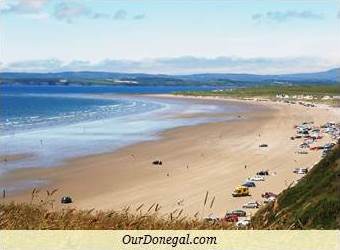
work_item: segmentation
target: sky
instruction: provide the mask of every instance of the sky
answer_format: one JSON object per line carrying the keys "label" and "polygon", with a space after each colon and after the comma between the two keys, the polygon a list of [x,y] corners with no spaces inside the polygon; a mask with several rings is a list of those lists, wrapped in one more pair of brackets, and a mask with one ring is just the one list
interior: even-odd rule
{"label": "sky", "polygon": [[79,0],[0,0],[0,71],[29,72],[90,71],[133,72],[177,74],[206,73],[246,73],[271,74],[321,71],[340,66],[340,0],[248,0],[205,0],[192,1],[186,0],[159,1]]}

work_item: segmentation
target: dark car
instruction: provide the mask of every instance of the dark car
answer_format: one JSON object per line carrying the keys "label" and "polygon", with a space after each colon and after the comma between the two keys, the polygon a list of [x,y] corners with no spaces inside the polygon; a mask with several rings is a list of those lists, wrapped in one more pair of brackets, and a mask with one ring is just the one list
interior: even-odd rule
{"label": "dark car", "polygon": [[236,215],[239,217],[246,217],[246,212],[243,210],[235,210],[230,213]]}
{"label": "dark car", "polygon": [[254,182],[250,181],[246,182],[241,186],[248,187],[248,188],[251,187],[256,187],[256,184]]}
{"label": "dark car", "polygon": [[63,204],[69,204],[73,202],[71,197],[67,196],[63,196],[65,197],[62,197],[61,202]]}
{"label": "dark car", "polygon": [[156,160],[151,163],[154,165],[162,165],[162,161],[158,160]]}
{"label": "dark car", "polygon": [[259,147],[268,147],[268,145],[266,144],[260,144]]}
{"label": "dark car", "polygon": [[266,192],[261,195],[263,197],[261,198],[266,198],[266,199],[270,197],[272,197],[276,198],[277,196],[277,195],[271,192]]}
{"label": "dark car", "polygon": [[257,172],[256,176],[257,175],[264,176],[268,176],[269,174],[269,172],[267,171],[262,170],[262,171]]}

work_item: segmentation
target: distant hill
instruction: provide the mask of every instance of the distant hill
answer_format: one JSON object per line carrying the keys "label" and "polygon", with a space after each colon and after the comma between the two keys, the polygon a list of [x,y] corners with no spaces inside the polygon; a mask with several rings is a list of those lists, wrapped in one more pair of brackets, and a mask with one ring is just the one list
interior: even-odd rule
{"label": "distant hill", "polygon": [[327,156],[316,165],[312,169],[296,186],[289,188],[281,193],[275,203],[269,205],[258,211],[252,219],[253,226],[257,229],[340,229],[340,144],[338,143],[337,147]]}
{"label": "distant hill", "polygon": [[0,83],[45,84],[103,84],[129,84],[152,85],[172,85],[195,84],[212,84],[219,85],[255,83],[255,84],[278,83],[286,84],[287,83],[332,83],[330,84],[340,83],[340,67],[323,72],[292,74],[270,75],[242,74],[228,74],[221,73],[217,74],[213,73],[202,74],[180,75],[153,74],[133,73],[101,72],[90,72],[86,71],[78,72],[39,73],[26,73],[6,72],[0,73]]}
{"label": "distant hill", "polygon": [[198,74],[181,76],[180,79],[193,80],[209,81],[214,80],[226,80],[246,82],[246,81],[253,82],[260,82],[279,81],[283,82],[290,81],[297,82],[295,81],[314,82],[340,82],[340,68],[337,68],[322,72],[310,73],[287,74],[275,75],[267,75],[245,74]]}

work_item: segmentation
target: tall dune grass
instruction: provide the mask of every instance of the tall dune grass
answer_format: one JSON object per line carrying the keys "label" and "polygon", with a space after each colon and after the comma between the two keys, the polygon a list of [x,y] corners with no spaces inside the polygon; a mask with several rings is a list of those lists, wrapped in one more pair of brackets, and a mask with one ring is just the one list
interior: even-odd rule
{"label": "tall dune grass", "polygon": [[[183,215],[183,209],[177,209],[167,214],[160,214],[161,205],[155,203],[148,207],[142,204],[133,210],[129,207],[118,211],[111,210],[107,211],[85,210],[79,210],[70,208],[58,209],[54,208],[55,201],[53,197],[57,190],[51,192],[47,191],[47,193],[42,199],[39,190],[35,189],[32,192],[32,198],[30,203],[0,203],[0,229],[88,229],[94,230],[99,229],[132,229],[136,230],[141,229],[147,230],[158,229],[168,230],[193,229],[229,229],[233,227],[232,223],[221,221],[206,221],[199,217],[197,212],[194,217],[188,217]],[[207,205],[207,194],[203,205]],[[212,208],[214,202],[214,198],[210,205]]]}

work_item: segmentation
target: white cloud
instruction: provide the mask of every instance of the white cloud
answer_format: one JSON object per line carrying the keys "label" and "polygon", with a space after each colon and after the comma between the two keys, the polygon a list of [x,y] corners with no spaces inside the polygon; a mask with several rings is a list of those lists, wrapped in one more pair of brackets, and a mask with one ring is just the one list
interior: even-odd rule
{"label": "white cloud", "polygon": [[132,18],[135,20],[140,20],[146,18],[146,15],[144,14],[140,14],[136,15]]}
{"label": "white cloud", "polygon": [[54,12],[53,14],[56,19],[68,22],[68,23],[72,23],[73,20],[80,17],[88,16],[92,15],[92,13],[90,9],[84,5],[79,3],[67,2],[60,2],[55,5]]}
{"label": "white cloud", "polygon": [[126,18],[127,16],[127,12],[124,10],[118,10],[117,12],[113,14],[113,19],[118,20],[122,20]]}
{"label": "white cloud", "polygon": [[[92,19],[105,19],[122,20],[127,19],[128,15],[127,11],[122,9],[118,10],[114,14],[109,13],[97,12],[93,9],[86,5],[81,1],[63,0],[59,1],[49,0],[0,0],[0,10],[2,14],[16,14],[21,15],[28,18],[37,19],[45,19],[52,16],[53,17],[60,21],[64,21],[71,24],[75,20],[82,17]],[[133,19],[138,20],[146,18],[144,14],[139,14],[130,17]],[[46,10],[47,5],[52,5],[52,13],[50,14]]]}
{"label": "white cloud", "polygon": [[29,14],[41,12],[46,5],[51,1],[49,0],[4,0],[0,2],[0,11],[3,13],[12,13],[25,14],[29,13]]}
{"label": "white cloud", "polygon": [[41,72],[54,71],[62,67],[63,64],[61,60],[55,59],[48,59],[44,60],[31,60],[14,62],[6,65],[2,65],[3,68],[4,66],[4,70],[9,70],[27,72]]}
{"label": "white cloud", "polygon": [[149,59],[136,61],[132,60],[120,60],[108,59],[93,63],[89,61],[72,61],[68,63],[56,59],[23,61],[11,63],[6,65],[2,65],[3,71],[23,72],[48,72],[71,71],[97,71],[120,72],[166,73],[171,74],[209,73],[255,73],[266,74],[289,73],[316,71],[324,70],[332,67],[339,66],[324,59],[307,57],[287,58],[249,58],[227,57],[205,58],[187,56],[184,57]]}
{"label": "white cloud", "polygon": [[307,11],[283,11],[285,12],[279,11],[271,11],[264,13],[257,13],[252,16],[252,19],[259,22],[264,21],[283,22],[295,19],[302,19],[317,20],[321,20],[325,17],[322,14],[309,11],[305,10]]}
{"label": "white cloud", "polygon": [[29,19],[38,20],[45,20],[49,18],[50,16],[49,14],[42,12],[40,13],[24,14],[22,16]]}

